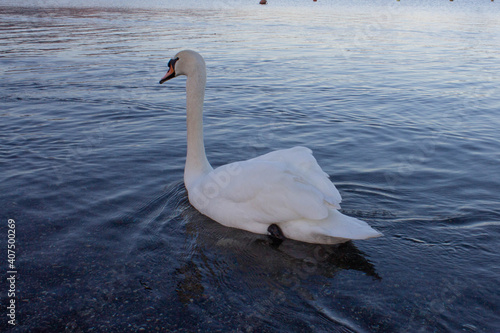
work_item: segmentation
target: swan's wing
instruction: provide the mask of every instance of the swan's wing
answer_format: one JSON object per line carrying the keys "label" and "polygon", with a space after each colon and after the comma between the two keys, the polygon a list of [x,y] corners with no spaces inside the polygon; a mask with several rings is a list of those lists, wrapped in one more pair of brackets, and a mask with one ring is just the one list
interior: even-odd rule
{"label": "swan's wing", "polygon": [[251,160],[262,161],[275,161],[285,163],[297,175],[311,185],[323,193],[325,197],[325,201],[334,207],[340,210],[340,204],[342,199],[338,190],[330,180],[328,175],[321,169],[309,148],[299,146],[288,149],[274,151],[264,155],[262,155]]}
{"label": "swan's wing", "polygon": [[[232,163],[215,169],[197,185],[197,201],[201,202],[200,197],[205,197],[208,204],[204,207],[196,207],[203,213],[219,221],[224,220],[222,214],[232,218],[239,218],[267,224],[276,223],[300,219],[319,220],[328,217],[328,206],[326,202],[326,197],[322,190],[318,189],[287,163],[283,162],[253,159],[247,161]],[[225,212],[220,212],[223,206]]]}

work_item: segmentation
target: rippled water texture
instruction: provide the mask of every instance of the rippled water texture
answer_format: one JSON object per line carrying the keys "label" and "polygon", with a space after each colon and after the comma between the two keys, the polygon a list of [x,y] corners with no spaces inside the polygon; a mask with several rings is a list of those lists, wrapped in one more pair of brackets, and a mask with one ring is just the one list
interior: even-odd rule
{"label": "rippled water texture", "polygon": [[[18,7],[12,2],[0,2],[0,141],[0,218],[2,331],[99,332],[171,331],[272,332],[499,332],[500,140],[500,46],[499,2],[423,1],[353,1],[272,1],[261,7],[254,1],[170,2],[90,3],[84,8],[55,1],[33,1],[29,7]],[[299,144],[310,147],[343,196],[343,213],[362,219],[384,233],[385,237],[327,247],[285,240],[279,247],[263,236],[224,227],[204,217],[189,205],[182,181],[186,148],[184,79],[180,78],[158,86],[169,59],[184,47],[200,51],[207,61],[208,73],[205,109],[205,134],[208,159],[216,166]],[[16,327],[7,324],[7,219],[16,220]]]}

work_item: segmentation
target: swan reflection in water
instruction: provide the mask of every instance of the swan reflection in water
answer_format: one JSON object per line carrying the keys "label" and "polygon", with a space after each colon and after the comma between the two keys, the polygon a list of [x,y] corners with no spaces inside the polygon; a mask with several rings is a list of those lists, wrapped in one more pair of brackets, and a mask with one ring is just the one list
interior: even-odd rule
{"label": "swan reflection in water", "polygon": [[183,182],[179,181],[167,186],[163,193],[148,203],[132,209],[130,214],[111,223],[102,231],[108,233],[110,239],[119,240],[119,244],[126,252],[131,268],[127,274],[137,293],[133,295],[142,302],[154,302],[162,305],[159,316],[166,311],[170,317],[180,316],[189,321],[191,325],[210,325],[210,322],[225,323],[235,331],[237,327],[245,331],[265,331],[265,325],[275,325],[284,324],[283,314],[305,311],[298,321],[307,322],[309,314],[335,322],[335,311],[331,302],[343,302],[345,290],[336,288],[340,279],[348,279],[355,285],[381,279],[374,266],[360,250],[351,242],[333,245],[313,244],[286,239],[278,245],[271,237],[224,226],[199,213],[189,202]]}
{"label": "swan reflection in water", "polygon": [[179,301],[185,304],[209,299],[213,289],[247,290],[247,294],[259,289],[274,299],[284,300],[284,294],[292,291],[310,299],[315,297],[311,293],[311,285],[320,279],[326,284],[338,273],[344,270],[357,270],[376,280],[381,280],[373,264],[368,261],[365,254],[350,241],[335,245],[313,244],[288,239],[280,243],[268,236],[260,235],[237,229],[223,226],[201,214],[189,204],[184,186],[179,182],[171,192],[176,199],[175,208],[179,214],[185,236],[182,255],[186,256],[184,262],[176,268],[174,274],[177,281],[176,290]]}

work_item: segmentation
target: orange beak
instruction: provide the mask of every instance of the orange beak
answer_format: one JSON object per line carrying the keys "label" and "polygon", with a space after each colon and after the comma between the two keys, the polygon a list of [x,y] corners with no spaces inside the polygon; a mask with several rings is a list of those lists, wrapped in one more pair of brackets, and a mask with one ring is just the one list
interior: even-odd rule
{"label": "orange beak", "polygon": [[170,79],[176,76],[175,69],[175,64],[179,58],[174,58],[176,59],[171,59],[168,64],[169,69],[168,70],[167,72],[162,78],[159,82],[161,84]]}

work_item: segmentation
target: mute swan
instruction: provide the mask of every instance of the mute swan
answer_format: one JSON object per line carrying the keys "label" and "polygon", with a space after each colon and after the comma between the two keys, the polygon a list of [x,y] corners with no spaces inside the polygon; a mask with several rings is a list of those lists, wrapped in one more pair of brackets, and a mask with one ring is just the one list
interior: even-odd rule
{"label": "mute swan", "polygon": [[274,151],[246,161],[232,163],[213,169],[207,159],[203,139],[203,123],[202,116],[206,79],[206,69],[204,60],[199,53],[189,50],[183,50],[168,62],[168,71],[159,83],[161,84],[170,79],[180,75],[186,75],[187,153],[184,175],[184,180],[190,203],[201,213],[225,226],[237,228],[260,234],[270,234],[280,239],[287,238],[310,243],[327,244],[341,243],[353,239],[364,239],[381,236],[381,233],[373,229],[366,223],[355,218],[344,215],[339,212],[341,199],[340,193],[322,170],[308,148],[300,147]]}

